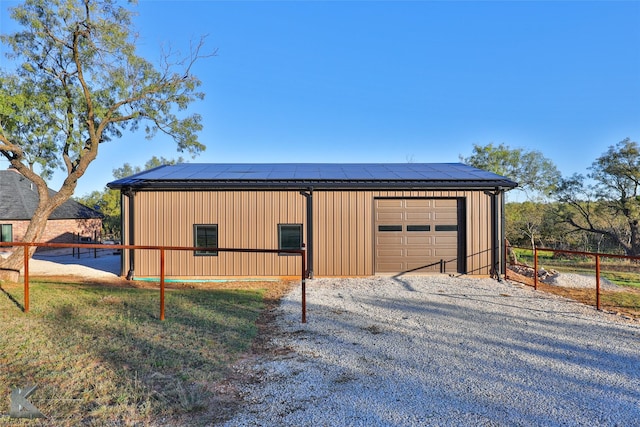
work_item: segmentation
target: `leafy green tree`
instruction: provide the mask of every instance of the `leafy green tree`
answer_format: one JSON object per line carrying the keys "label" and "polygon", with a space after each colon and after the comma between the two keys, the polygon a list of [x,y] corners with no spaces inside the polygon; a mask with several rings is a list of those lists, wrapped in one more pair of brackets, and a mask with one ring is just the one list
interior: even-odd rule
{"label": "leafy green tree", "polygon": [[528,151],[521,148],[513,149],[503,143],[497,146],[492,143],[484,146],[474,144],[472,154],[468,157],[459,156],[462,162],[506,177],[520,184],[516,189],[524,192],[529,200],[549,196],[554,190],[561,175],[554,163],[545,157],[538,151]]}
{"label": "leafy green tree", "polygon": [[146,162],[144,166],[138,166],[132,167],[129,163],[125,163],[122,167],[114,169],[113,174],[114,178],[118,179],[122,178],[145,171],[161,166],[166,165],[173,165],[179,163],[183,163],[186,161],[181,156],[176,159],[167,159],[163,157],[158,157],[154,156]]}
{"label": "leafy green tree", "polygon": [[97,210],[103,215],[102,220],[102,232],[104,236],[116,239],[120,239],[120,226],[121,210],[120,195],[119,191],[108,189],[101,191],[96,190],[84,196],[75,198],[78,202]]}
{"label": "leafy green tree", "polygon": [[589,184],[583,175],[577,174],[561,180],[557,194],[558,200],[563,203],[557,212],[561,220],[576,230],[607,237],[622,248],[627,255],[636,256],[640,255],[640,148],[637,143],[627,138],[614,146],[610,146],[608,150],[593,162],[588,176],[594,184]]}
{"label": "leafy green tree", "polygon": [[[121,237],[121,206],[120,191],[106,188],[102,191],[94,191],[82,197],[76,198],[77,201],[87,206],[98,209],[103,215],[103,234],[119,240]],[[163,165],[169,165],[186,162],[181,156],[177,159],[169,159],[154,156],[143,165],[145,166],[132,166],[127,162],[120,168],[113,169],[113,176],[117,179],[128,176]]]}
{"label": "leafy green tree", "polygon": [[544,220],[544,209],[541,209],[541,204],[528,201],[521,203],[510,203],[506,205],[505,210],[507,239],[514,245],[522,244],[526,242],[532,249],[536,247],[536,242],[542,238],[542,228]]}
{"label": "leafy green tree", "polygon": [[[11,9],[11,16],[23,29],[11,35],[2,35],[1,40],[9,49],[9,60],[0,71],[0,154],[37,187],[40,201],[24,237],[25,241],[36,241],[41,237],[50,214],[72,196],[78,181],[98,154],[100,145],[121,136],[124,131],[136,131],[142,124],[149,139],[159,131],[174,138],[179,151],[197,154],[206,148],[197,140],[197,132],[202,128],[199,114],[187,114],[185,110],[195,101],[205,96],[197,90],[201,83],[191,72],[192,65],[202,57],[203,38],[182,58],[165,53],[157,66],[136,54],[136,36],[131,19],[133,13],[114,0],[26,0],[22,5]],[[8,258],[0,261],[1,275],[14,279],[23,262],[22,251],[16,251]],[[58,168],[67,175],[54,196],[49,194],[45,177]],[[7,63],[16,66],[11,70],[5,69]],[[35,165],[42,169],[38,175]]]}

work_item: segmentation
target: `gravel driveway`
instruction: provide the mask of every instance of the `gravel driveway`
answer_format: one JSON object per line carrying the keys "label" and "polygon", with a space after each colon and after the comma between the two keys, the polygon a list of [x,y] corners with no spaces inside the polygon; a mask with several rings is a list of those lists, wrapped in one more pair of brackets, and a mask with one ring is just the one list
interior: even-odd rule
{"label": "gravel driveway", "polygon": [[242,389],[243,408],[226,426],[558,426],[640,426],[640,322],[623,319],[565,299],[535,291],[531,288],[487,279],[457,278],[444,276],[355,279],[318,279],[307,282],[307,324],[300,323],[300,287],[283,299],[279,310],[278,333],[272,343],[280,350],[280,356],[271,356],[250,367],[254,381]]}

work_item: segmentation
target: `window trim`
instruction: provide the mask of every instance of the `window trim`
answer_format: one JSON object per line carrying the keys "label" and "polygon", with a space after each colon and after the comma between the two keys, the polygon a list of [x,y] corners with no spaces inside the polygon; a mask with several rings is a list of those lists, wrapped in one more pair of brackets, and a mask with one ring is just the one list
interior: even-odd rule
{"label": "window trim", "polygon": [[[279,223],[277,232],[278,244],[278,250],[298,250],[302,249],[303,241],[303,224],[299,223]],[[299,245],[296,247],[283,247],[282,243],[282,229],[285,227],[296,227],[299,232]],[[292,253],[279,253],[280,256],[297,255]]]}
{"label": "window trim", "polygon": [[401,224],[380,224],[382,225],[378,225],[378,232],[386,233],[389,232],[402,232],[403,228]]}
{"label": "window trim", "polygon": [[[8,223],[10,224],[0,224],[0,242],[12,242],[13,240],[13,224]],[[5,227],[9,228],[8,238],[9,236],[8,240],[4,238],[6,236],[4,232]]]}
{"label": "window trim", "polygon": [[435,225],[435,231],[438,232],[457,232],[458,230],[458,224],[438,224],[440,225]]}
{"label": "window trim", "polygon": [[[219,228],[218,224],[193,224],[193,243],[194,247],[199,247],[198,242],[198,229],[201,227],[215,227],[215,246],[211,247],[219,247]],[[193,256],[218,256],[218,251],[202,251],[194,250]],[[206,247],[206,245],[201,247]]]}
{"label": "window trim", "polygon": [[431,225],[427,224],[408,224],[406,227],[406,231],[411,233],[416,232],[430,232],[431,230]]}

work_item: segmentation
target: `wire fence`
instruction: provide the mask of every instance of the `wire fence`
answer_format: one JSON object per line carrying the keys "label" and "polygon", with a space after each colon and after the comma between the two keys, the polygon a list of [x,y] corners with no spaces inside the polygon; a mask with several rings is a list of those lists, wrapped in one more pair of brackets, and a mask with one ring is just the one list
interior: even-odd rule
{"label": "wire fence", "polygon": [[[529,248],[513,247],[508,244],[505,252],[506,278],[549,292],[575,299],[594,306],[599,310],[608,310],[640,319],[640,256],[633,256],[544,248]],[[572,276],[574,280],[557,280],[563,276]]]}
{"label": "wire fence", "polygon": [[160,296],[159,319],[165,321],[165,260],[167,251],[209,251],[241,253],[275,253],[279,254],[286,253],[301,256],[301,284],[302,288],[301,305],[301,322],[306,324],[306,280],[307,276],[306,265],[306,249],[260,249],[246,248],[190,247],[143,245],[101,244],[40,243],[34,242],[0,242],[0,247],[18,247],[23,248],[24,264],[22,276],[24,284],[24,299],[22,308],[25,313],[29,312],[30,305],[29,284],[30,275],[29,270],[30,255],[27,249],[31,247],[62,248],[71,248],[75,257],[83,249],[97,256],[97,250],[104,250],[106,245],[108,250],[124,250],[133,249],[138,250],[157,251],[159,258],[159,284]]}

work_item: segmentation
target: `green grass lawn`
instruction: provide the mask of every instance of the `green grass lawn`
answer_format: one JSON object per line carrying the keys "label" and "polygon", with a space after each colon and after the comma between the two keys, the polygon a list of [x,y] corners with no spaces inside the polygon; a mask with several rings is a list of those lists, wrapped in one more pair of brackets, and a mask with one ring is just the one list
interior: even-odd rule
{"label": "green grass lawn", "polygon": [[265,289],[171,289],[166,292],[166,321],[159,321],[159,290],[85,284],[32,282],[30,288],[30,312],[25,314],[19,306],[23,301],[23,286],[19,284],[2,284],[0,295],[0,400],[6,402],[0,409],[0,425],[11,425],[15,421],[7,417],[11,388],[34,383],[39,387],[29,400],[48,417],[43,425],[69,426],[76,425],[145,425],[149,423],[177,424],[179,420],[190,419],[194,425],[208,423],[205,414],[211,400],[215,398],[214,384],[229,374],[230,364],[249,349],[257,331],[256,321],[264,305]]}

